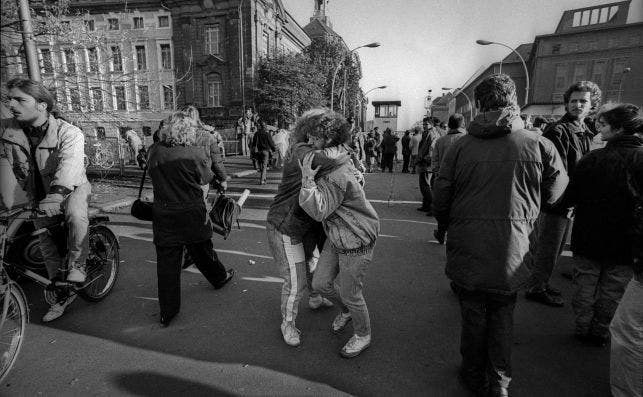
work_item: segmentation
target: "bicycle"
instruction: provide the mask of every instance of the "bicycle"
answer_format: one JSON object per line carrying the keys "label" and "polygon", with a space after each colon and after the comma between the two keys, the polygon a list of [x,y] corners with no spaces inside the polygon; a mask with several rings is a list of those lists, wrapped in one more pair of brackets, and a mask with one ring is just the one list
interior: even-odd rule
{"label": "bicycle", "polygon": [[113,157],[105,147],[104,149],[100,142],[97,142],[91,145],[94,147],[93,155],[89,156],[86,153],[84,156],[84,164],[86,169],[91,166],[98,167],[107,170],[113,167],[115,164]]}
{"label": "bicycle", "polygon": [[46,274],[43,261],[25,261],[25,247],[32,247],[42,233],[50,233],[58,245],[61,258],[66,252],[66,225],[61,215],[52,219],[52,224],[42,228],[36,229],[33,223],[40,213],[37,209],[25,207],[10,210],[0,213],[0,227],[4,230],[0,235],[0,294],[2,298],[2,315],[0,323],[0,381],[4,378],[14,364],[24,338],[25,327],[28,320],[26,298],[20,287],[13,279],[19,277],[24,277],[44,286],[45,300],[50,306],[75,294],[90,302],[97,302],[105,298],[111,291],[115,285],[119,269],[119,244],[115,234],[104,224],[110,220],[107,216],[90,216],[89,231],[89,253],[85,264],[87,277],[84,283],[66,282],[67,270],[63,269],[61,277],[50,280],[41,274]]}

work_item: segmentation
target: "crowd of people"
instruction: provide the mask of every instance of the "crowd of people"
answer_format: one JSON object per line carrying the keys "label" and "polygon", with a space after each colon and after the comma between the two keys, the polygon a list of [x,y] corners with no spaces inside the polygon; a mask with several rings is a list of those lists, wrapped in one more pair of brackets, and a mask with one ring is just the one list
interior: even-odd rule
{"label": "crowd of people", "polygon": [[[461,307],[461,379],[476,395],[507,396],[512,375],[511,356],[514,311],[519,290],[526,289],[526,298],[555,308],[564,305],[560,292],[549,283],[571,227],[574,295],[575,337],[587,345],[604,346],[611,341],[611,385],[614,396],[641,396],[643,365],[643,198],[643,118],[640,108],[630,104],[601,104],[601,89],[590,81],[575,82],[565,93],[566,114],[558,120],[530,125],[520,114],[514,82],[507,75],[491,75],[474,88],[478,114],[468,126],[461,114],[452,114],[446,124],[427,116],[420,128],[405,132],[401,139],[402,173],[416,173],[423,202],[418,210],[436,218],[435,239],[446,246],[446,274]],[[264,185],[271,156],[282,170],[278,191],[267,212],[267,240],[282,279],[280,327],[285,344],[300,346],[302,334],[296,325],[300,301],[307,290],[310,309],[337,307],[338,311],[329,327],[338,334],[352,325],[352,335],[338,353],[347,358],[359,356],[372,342],[371,322],[364,294],[364,277],[370,267],[380,229],[379,215],[364,194],[364,174],[378,169],[392,172],[399,139],[390,129],[365,133],[356,130],[354,122],[329,109],[311,109],[300,116],[291,132],[271,131],[250,107],[237,123],[244,153],[252,158],[260,172],[260,183]],[[154,192],[153,221],[161,327],[168,327],[180,310],[180,276],[187,252],[205,278],[217,289],[224,287],[236,274],[221,263],[214,248],[207,213],[209,188],[227,189],[227,178],[220,145],[214,130],[201,121],[196,107],[189,107],[164,120],[154,136],[155,143],[145,152],[144,165],[151,178]],[[83,132],[57,115],[53,97],[42,84],[22,78],[8,81],[8,106],[14,117],[1,122],[0,159],[9,163],[18,185],[49,217],[63,212],[69,228],[67,258],[59,258],[48,235],[41,234],[41,248],[51,280],[65,267],[67,281],[83,282],[87,250],[88,202],[91,189],[83,164]],[[42,319],[49,322],[61,316],[75,296],[60,296]],[[591,150],[596,133],[606,143],[603,148]],[[140,152],[140,142],[126,133],[134,151]]]}

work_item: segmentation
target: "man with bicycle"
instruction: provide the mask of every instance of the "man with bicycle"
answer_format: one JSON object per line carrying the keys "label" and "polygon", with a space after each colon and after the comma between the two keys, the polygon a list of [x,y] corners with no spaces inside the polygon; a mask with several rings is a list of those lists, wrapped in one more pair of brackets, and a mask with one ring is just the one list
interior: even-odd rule
{"label": "man with bicycle", "polygon": [[[91,186],[87,178],[84,165],[84,135],[80,129],[61,118],[54,109],[54,97],[41,83],[19,77],[7,82],[7,104],[14,118],[2,120],[0,130],[0,156],[8,158],[17,180],[32,202],[38,202],[38,208],[47,218],[38,220],[37,225],[50,224],[54,216],[63,213],[68,232],[67,239],[67,254],[64,260],[60,257],[56,243],[49,233],[40,233],[40,247],[50,279],[62,278],[61,271],[68,270],[66,280],[70,282],[83,283],[86,277],[84,264],[89,250],[88,229],[89,225],[88,212],[88,203],[91,190]],[[44,322],[51,321],[61,316],[68,305],[75,299],[76,294],[57,297],[57,303],[53,304],[43,318]]]}

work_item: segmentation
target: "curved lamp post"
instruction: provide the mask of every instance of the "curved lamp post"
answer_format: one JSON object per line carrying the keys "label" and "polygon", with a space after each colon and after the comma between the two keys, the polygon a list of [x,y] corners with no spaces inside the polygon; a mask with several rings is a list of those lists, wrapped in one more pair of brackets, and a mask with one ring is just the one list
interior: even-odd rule
{"label": "curved lamp post", "polygon": [[502,43],[489,41],[485,40],[476,40],[476,43],[480,45],[490,45],[495,44],[503,46],[509,49],[518,56],[522,63],[524,70],[526,79],[525,96],[525,107],[528,103],[529,87],[530,87],[529,74],[524,58],[516,51],[508,45]]}
{"label": "curved lamp post", "polygon": [[[368,100],[366,96],[369,93],[375,90],[380,89],[384,89],[388,87],[386,85],[382,85],[382,86],[375,87],[367,91],[363,94],[363,96],[366,100],[366,101],[368,105]],[[364,121],[362,116],[364,115],[362,112],[362,100],[360,96],[360,102],[359,100],[360,106],[360,117],[362,125],[362,129],[364,126]]]}
{"label": "curved lamp post", "polygon": [[[467,100],[470,107],[470,121],[472,121],[474,117],[474,113],[475,109],[472,104],[472,102],[468,96],[461,88],[458,88],[454,90],[454,94],[457,98],[457,95],[462,94],[464,95]],[[442,87],[442,90],[448,91],[452,90],[452,88]]]}
{"label": "curved lamp post", "polygon": [[[331,84],[331,100],[330,109],[333,110],[334,96],[334,88],[336,76],[345,58],[346,57],[342,57],[340,61],[334,71]],[[368,44],[359,46],[349,51],[349,54],[351,54],[355,51],[360,48],[366,47],[371,48],[379,47],[381,43],[377,42],[373,42]]]}
{"label": "curved lamp post", "polygon": [[369,90],[365,93],[364,92],[364,96],[365,98],[367,94],[377,89],[384,89],[388,87],[385,85],[381,85],[383,86],[380,86],[373,88]]}

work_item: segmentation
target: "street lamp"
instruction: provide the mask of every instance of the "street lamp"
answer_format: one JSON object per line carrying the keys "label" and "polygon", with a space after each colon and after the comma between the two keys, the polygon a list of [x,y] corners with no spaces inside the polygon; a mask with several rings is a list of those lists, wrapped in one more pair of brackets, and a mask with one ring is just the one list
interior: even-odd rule
{"label": "street lamp", "polygon": [[[470,121],[473,121],[474,115],[474,110],[475,110],[470,99],[466,93],[460,88],[458,88],[454,90],[454,94],[456,97],[460,94],[463,94],[467,100],[470,108]],[[453,89],[452,88],[442,87],[442,90],[448,91]]]}
{"label": "street lamp", "polygon": [[380,86],[373,88],[369,90],[365,93],[364,92],[364,96],[365,98],[367,94],[377,89],[384,89],[388,87],[385,85],[381,85],[383,86]]}
{"label": "street lamp", "polygon": [[[335,79],[338,72],[344,60],[343,56],[334,71],[331,84],[331,100],[330,109],[333,110],[334,95],[334,91]],[[371,48],[375,48],[380,46],[380,42],[374,42],[368,44],[359,46],[349,51],[349,54],[351,54],[358,49],[365,47]]]}
{"label": "street lamp", "polygon": [[488,45],[495,44],[503,46],[509,49],[517,55],[521,61],[524,69],[526,79],[525,96],[525,107],[528,103],[529,87],[530,87],[529,74],[525,61],[521,55],[511,47],[507,45],[502,43],[489,41],[485,40],[476,40],[476,43],[480,45]]}
{"label": "street lamp", "polygon": [[620,103],[621,101],[621,95],[622,91],[621,89],[622,87],[622,83],[625,77],[625,74],[632,72],[630,67],[627,67],[623,69],[621,79],[619,83],[618,98],[617,102]]}
{"label": "street lamp", "polygon": [[[363,129],[364,127],[364,111],[362,107],[362,98],[361,96],[359,100],[360,112],[360,118],[362,126]],[[383,89],[387,88],[386,84],[381,86],[375,87],[369,90],[364,93],[363,98],[365,98],[368,105],[368,99],[366,95],[371,92],[378,89]]]}

